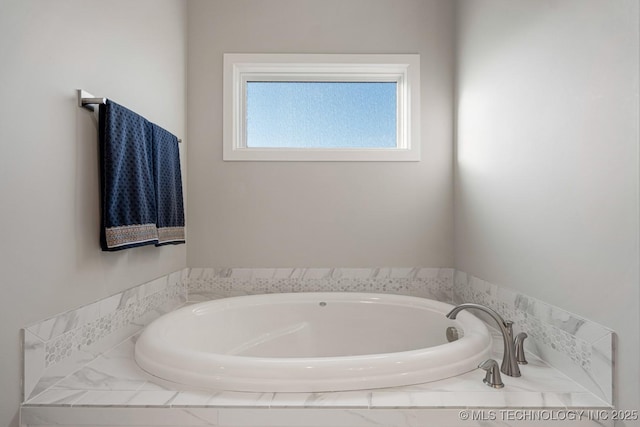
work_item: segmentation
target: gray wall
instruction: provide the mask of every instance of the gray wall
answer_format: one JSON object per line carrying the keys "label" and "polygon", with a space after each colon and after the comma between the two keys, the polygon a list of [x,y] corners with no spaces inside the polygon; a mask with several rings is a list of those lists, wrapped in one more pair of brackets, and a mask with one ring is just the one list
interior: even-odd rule
{"label": "gray wall", "polygon": [[17,425],[21,371],[19,329],[30,323],[123,290],[186,266],[186,246],[136,248],[119,253],[102,253],[99,248],[97,125],[92,114],[76,106],[75,89],[82,88],[101,96],[106,96],[136,111],[181,137],[185,137],[186,6],[182,0],[113,0],[106,2],[94,0],[0,0],[0,176],[2,242],[0,249],[2,272],[0,308],[0,374],[2,389],[0,396],[0,426]]}
{"label": "gray wall", "polygon": [[639,43],[638,2],[634,0],[551,0],[545,1],[461,0],[458,12],[458,127],[455,196],[456,268],[495,284],[507,286],[583,316],[615,330],[618,334],[617,401],[621,409],[638,409],[639,384],[639,302],[638,205]]}
{"label": "gray wall", "polygon": [[[360,267],[385,266],[451,266],[453,262],[452,239],[452,173],[453,3],[449,0],[269,0],[193,0],[189,2],[188,125],[191,148],[189,152],[189,217],[190,241],[187,258],[190,266],[311,267],[343,266]],[[422,117],[422,161],[398,163],[246,162],[222,162],[222,53],[270,53],[421,53]]]}

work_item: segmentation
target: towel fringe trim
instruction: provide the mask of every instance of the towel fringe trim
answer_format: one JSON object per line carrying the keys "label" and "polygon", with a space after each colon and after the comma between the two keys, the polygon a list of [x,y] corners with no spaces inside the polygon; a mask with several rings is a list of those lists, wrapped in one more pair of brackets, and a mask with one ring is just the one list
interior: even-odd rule
{"label": "towel fringe trim", "polygon": [[158,239],[158,243],[160,244],[172,242],[180,242],[185,241],[185,231],[184,227],[179,226],[177,227],[162,227],[157,229]]}
{"label": "towel fringe trim", "polygon": [[146,242],[153,242],[158,241],[158,231],[155,224],[141,224],[139,225],[131,225],[106,228],[105,233],[107,247],[112,248],[121,246],[141,243]]}

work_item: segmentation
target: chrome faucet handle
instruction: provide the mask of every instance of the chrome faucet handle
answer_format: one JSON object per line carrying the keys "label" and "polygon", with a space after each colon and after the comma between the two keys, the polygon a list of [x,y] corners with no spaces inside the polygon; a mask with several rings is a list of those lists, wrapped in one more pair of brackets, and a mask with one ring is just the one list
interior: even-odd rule
{"label": "chrome faucet handle", "polygon": [[517,363],[523,365],[528,364],[524,351],[524,340],[529,336],[524,332],[520,332],[515,338],[515,355]]}
{"label": "chrome faucet handle", "polygon": [[504,384],[502,381],[499,367],[497,362],[492,359],[488,359],[480,364],[478,367],[486,371],[486,374],[483,382],[487,385],[493,388],[503,388]]}

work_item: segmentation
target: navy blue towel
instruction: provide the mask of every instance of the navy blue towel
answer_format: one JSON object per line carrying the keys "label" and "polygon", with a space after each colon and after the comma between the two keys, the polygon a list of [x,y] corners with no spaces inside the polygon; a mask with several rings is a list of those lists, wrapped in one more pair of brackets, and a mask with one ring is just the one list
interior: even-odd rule
{"label": "navy blue towel", "polygon": [[185,242],[184,215],[179,149],[177,137],[157,125],[152,124],[152,131],[154,146],[157,214],[158,246],[168,244],[177,244]]}
{"label": "navy blue towel", "polygon": [[153,157],[152,130],[151,123],[144,118],[122,106],[108,100],[105,105],[100,105],[99,113],[100,129],[101,203],[102,211],[101,246],[104,251],[116,250],[157,243],[156,219],[157,215]]}
{"label": "navy blue towel", "polygon": [[[100,105],[99,114],[101,186],[101,248],[105,251],[112,251],[150,244],[184,243],[184,218],[177,138],[134,112],[108,99],[106,104]],[[176,148],[172,149],[169,140],[176,142]]]}

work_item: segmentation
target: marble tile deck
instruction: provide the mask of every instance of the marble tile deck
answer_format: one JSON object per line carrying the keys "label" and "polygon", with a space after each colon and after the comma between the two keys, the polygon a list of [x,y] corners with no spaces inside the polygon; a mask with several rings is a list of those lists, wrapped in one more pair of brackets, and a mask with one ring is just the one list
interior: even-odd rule
{"label": "marble tile deck", "polygon": [[[501,426],[523,426],[527,423],[511,423],[504,417],[520,418],[538,415],[553,417],[553,411],[565,418],[569,412],[576,418],[579,411],[611,409],[605,402],[535,356],[529,354],[529,364],[521,366],[522,378],[503,377],[504,389],[493,389],[483,384],[484,371],[478,369],[459,376],[434,382],[391,388],[325,393],[254,393],[188,389],[151,377],[138,367],[133,358],[136,335],[124,341],[83,367],[62,379],[34,398],[25,402],[22,407],[22,425],[142,425],[182,426],[201,425],[234,426],[372,426],[425,426],[427,422],[437,425],[486,426],[497,420]],[[493,358],[500,361],[502,344],[500,337],[494,334]],[[609,425],[601,421],[595,422],[584,415],[576,425]],[[463,422],[463,411],[475,418]],[[505,411],[532,411],[518,413]]]}
{"label": "marble tile deck", "polygon": [[[161,426],[170,427],[209,426],[232,427],[400,427],[453,426],[457,427],[611,426],[614,331],[541,301],[449,268],[320,268],[234,269],[192,268],[181,270],[131,289],[29,326],[23,330],[24,370],[21,426]],[[312,291],[349,291],[405,294],[452,303],[475,302],[492,308],[515,323],[515,332],[526,331],[530,338],[525,342],[530,364],[521,367],[522,378],[502,377],[506,387],[496,390],[483,385],[484,372],[478,369],[459,376],[428,383],[381,389],[323,393],[248,393],[190,389],[149,376],[138,367],[133,358],[136,336],[150,321],[182,304],[232,296],[282,292],[307,292]],[[495,334],[492,358],[502,360],[502,338]]]}

